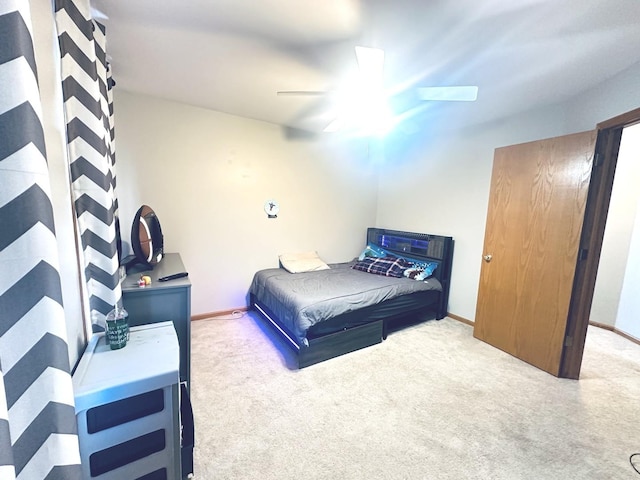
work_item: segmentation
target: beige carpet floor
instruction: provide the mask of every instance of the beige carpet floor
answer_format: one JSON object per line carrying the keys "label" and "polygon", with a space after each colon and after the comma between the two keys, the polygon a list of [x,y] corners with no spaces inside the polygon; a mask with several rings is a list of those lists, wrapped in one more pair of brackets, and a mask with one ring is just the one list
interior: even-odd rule
{"label": "beige carpet floor", "polygon": [[282,340],[252,312],[240,318],[203,320],[192,323],[192,397],[196,426],[195,471],[196,479],[310,479],[493,479],[497,480],[640,479],[630,466],[629,455],[640,450],[640,346],[610,332],[590,326],[580,381],[557,379],[472,337],[472,328],[455,320],[429,321],[392,332],[384,343],[300,370],[293,369],[293,357]]}

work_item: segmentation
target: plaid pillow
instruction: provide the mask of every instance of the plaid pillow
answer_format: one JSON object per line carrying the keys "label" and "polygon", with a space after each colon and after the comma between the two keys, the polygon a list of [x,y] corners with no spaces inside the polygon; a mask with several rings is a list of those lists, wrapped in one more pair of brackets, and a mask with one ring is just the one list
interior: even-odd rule
{"label": "plaid pillow", "polygon": [[387,256],[380,258],[365,257],[364,259],[357,262],[351,268],[361,271],[374,274],[392,277],[403,277],[404,271],[411,266],[406,260],[388,254]]}

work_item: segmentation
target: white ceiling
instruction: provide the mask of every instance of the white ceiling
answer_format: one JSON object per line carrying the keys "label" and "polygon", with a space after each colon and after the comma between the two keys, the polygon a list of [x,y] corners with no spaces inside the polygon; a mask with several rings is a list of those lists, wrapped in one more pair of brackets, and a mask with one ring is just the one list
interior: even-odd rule
{"label": "white ceiling", "polygon": [[[535,107],[566,100],[640,61],[640,0],[240,0],[92,0],[93,7],[106,15],[108,50],[118,88],[291,127],[320,132],[332,119],[328,97],[276,96],[278,90],[322,90],[339,88],[357,68],[354,45],[379,47],[385,50],[385,87],[396,96],[393,109],[409,118],[413,129],[420,129],[438,114],[454,112],[469,122],[489,121]],[[479,97],[475,103],[448,103],[420,102],[415,96],[415,86],[478,85]]]}

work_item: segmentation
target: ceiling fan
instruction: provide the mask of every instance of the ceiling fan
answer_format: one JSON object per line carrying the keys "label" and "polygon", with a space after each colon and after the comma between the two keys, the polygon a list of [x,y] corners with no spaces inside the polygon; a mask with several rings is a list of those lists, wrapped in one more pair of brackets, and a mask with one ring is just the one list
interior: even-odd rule
{"label": "ceiling fan", "polygon": [[[388,130],[393,122],[391,113],[386,105],[386,94],[383,87],[384,50],[377,48],[356,46],[355,50],[359,73],[359,79],[355,86],[342,92],[343,103],[347,99],[341,111],[337,112],[335,120],[325,127],[324,132],[332,132],[340,130],[359,122],[369,123],[363,130]],[[473,101],[477,100],[478,86],[443,86],[439,87],[417,87],[417,96],[419,100],[428,101]],[[303,90],[277,91],[278,96],[321,96],[338,93],[334,91]]]}

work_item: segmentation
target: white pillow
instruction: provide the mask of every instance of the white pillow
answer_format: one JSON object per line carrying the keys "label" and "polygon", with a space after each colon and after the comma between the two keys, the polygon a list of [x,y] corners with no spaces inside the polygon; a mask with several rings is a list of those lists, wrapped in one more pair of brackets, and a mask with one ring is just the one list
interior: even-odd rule
{"label": "white pillow", "polygon": [[318,256],[317,252],[289,253],[280,255],[279,258],[282,267],[291,273],[297,273],[322,270],[331,268]]}

